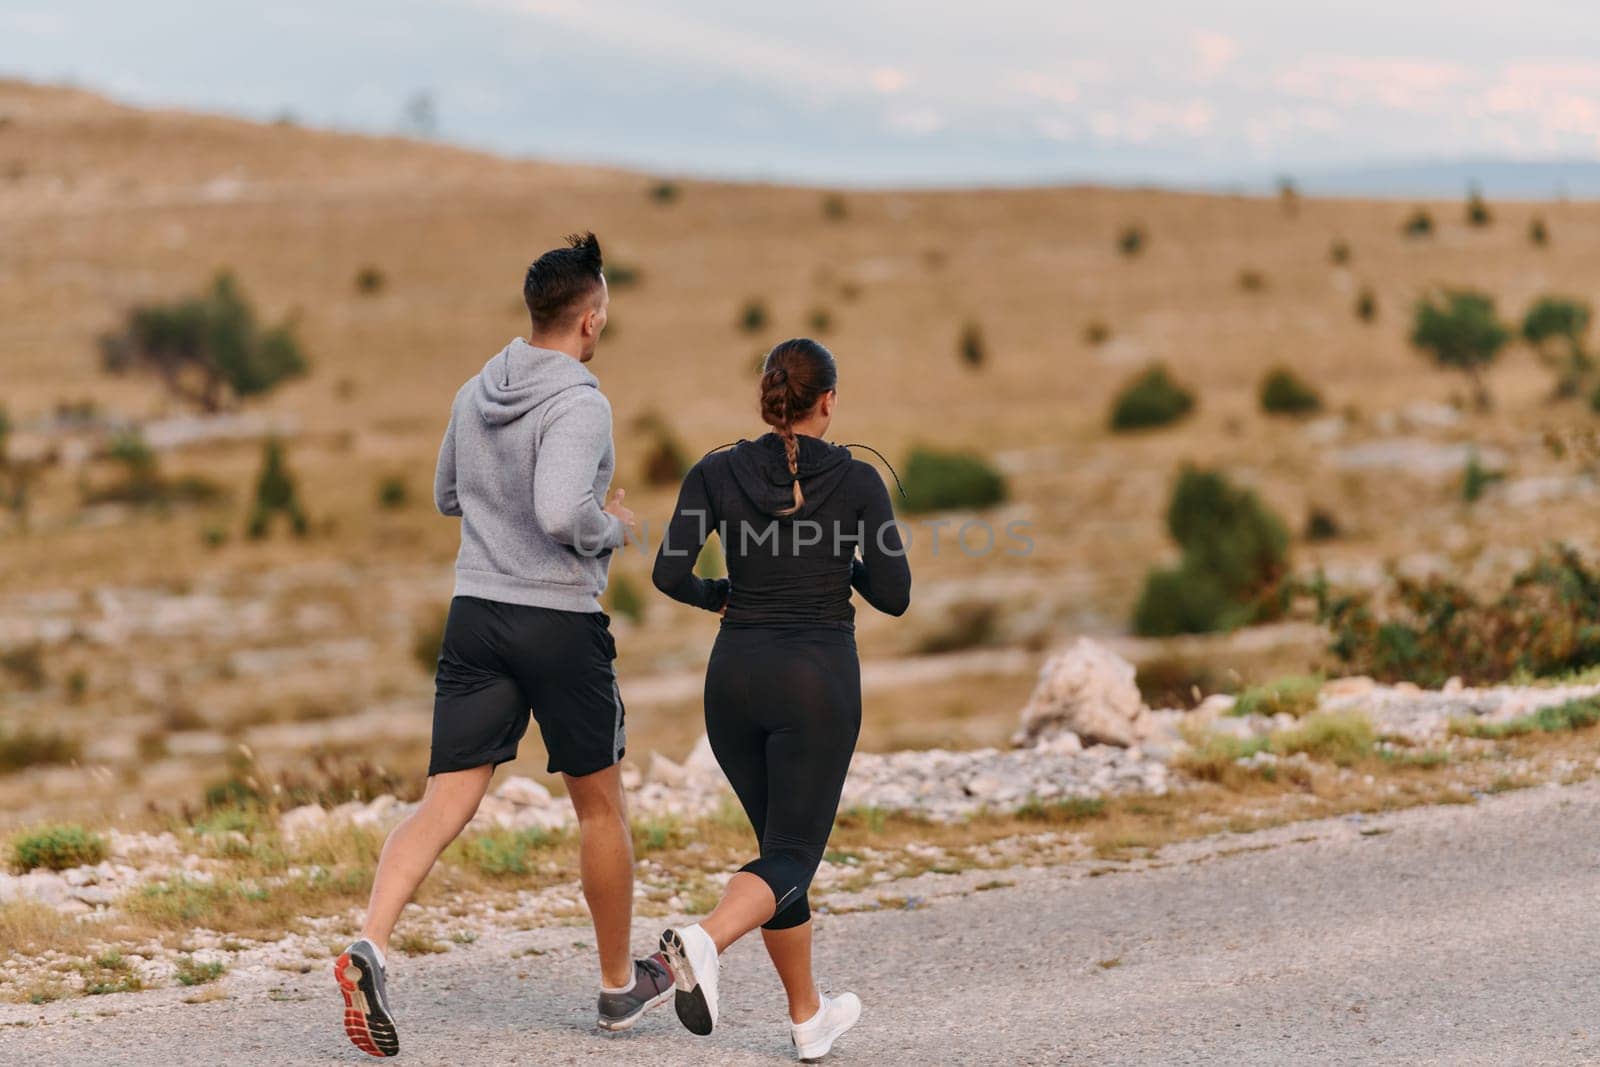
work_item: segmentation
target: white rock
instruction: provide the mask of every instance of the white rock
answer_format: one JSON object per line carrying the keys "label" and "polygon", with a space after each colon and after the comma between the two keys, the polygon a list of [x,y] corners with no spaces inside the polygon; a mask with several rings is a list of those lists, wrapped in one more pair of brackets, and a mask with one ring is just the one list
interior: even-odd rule
{"label": "white rock", "polygon": [[280,830],[286,837],[294,837],[308,831],[325,825],[328,821],[328,812],[318,804],[308,804],[285,811],[279,821]]}
{"label": "white rock", "polygon": [[688,775],[684,767],[658,752],[653,752],[647,777],[649,781],[671,787],[680,788],[687,784]]}
{"label": "white rock", "polygon": [[1085,741],[1127,746],[1138,740],[1138,721],[1146,711],[1135,681],[1135,667],[1095,641],[1081,637],[1072,647],[1049,658],[1043,666],[1035,689],[1021,715],[1021,728],[1013,740],[1018,745],[1029,745],[1056,729],[1071,729]]}
{"label": "white rock", "polygon": [[545,806],[553,798],[547,788],[538,782],[526,777],[515,776],[507,779],[496,792],[498,796],[515,804],[525,806]]}

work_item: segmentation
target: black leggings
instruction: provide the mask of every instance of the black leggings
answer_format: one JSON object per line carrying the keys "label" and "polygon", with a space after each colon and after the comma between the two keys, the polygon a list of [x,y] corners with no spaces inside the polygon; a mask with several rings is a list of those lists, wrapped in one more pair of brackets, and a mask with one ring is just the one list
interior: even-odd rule
{"label": "black leggings", "polygon": [[778,907],[765,929],[785,929],[804,924],[811,916],[806,892],[825,851],[861,722],[860,673],[853,632],[822,627],[797,629],[723,627],[710,657],[705,687],[705,715],[710,746],[751,821],[759,842],[761,856],[740,869],[760,876],[772,890]]}

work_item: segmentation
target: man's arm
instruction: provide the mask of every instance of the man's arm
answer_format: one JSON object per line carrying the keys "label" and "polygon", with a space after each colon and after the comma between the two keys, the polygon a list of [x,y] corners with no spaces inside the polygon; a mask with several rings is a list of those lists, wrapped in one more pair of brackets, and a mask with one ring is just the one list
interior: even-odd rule
{"label": "man's arm", "polygon": [[587,555],[598,555],[604,551],[619,548],[626,542],[624,521],[604,510],[593,489],[599,465],[611,439],[611,414],[609,405],[598,392],[573,398],[550,416],[539,444],[535,467],[533,499],[536,520],[550,537]]}
{"label": "man's arm", "polygon": [[457,476],[454,438],[455,412],[452,406],[451,417],[444,434],[439,453],[434,484],[434,499],[439,512],[446,516],[458,516],[462,514],[457,492]]}

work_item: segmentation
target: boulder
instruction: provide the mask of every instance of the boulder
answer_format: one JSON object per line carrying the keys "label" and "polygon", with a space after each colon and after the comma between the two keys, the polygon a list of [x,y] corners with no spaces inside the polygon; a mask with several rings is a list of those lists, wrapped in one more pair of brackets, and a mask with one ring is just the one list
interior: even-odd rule
{"label": "boulder", "polygon": [[514,776],[505,780],[496,792],[498,796],[520,806],[542,806],[548,804],[552,799],[548,789],[538,782],[526,777]]}
{"label": "boulder", "polygon": [[1020,728],[1012,741],[1019,746],[1030,746],[1058,731],[1071,730],[1087,744],[1101,743],[1125,747],[1137,743],[1146,727],[1141,723],[1147,712],[1135,681],[1135,667],[1092,639],[1080,638],[1073,646],[1050,657],[1042,667],[1033,694],[1022,711]]}

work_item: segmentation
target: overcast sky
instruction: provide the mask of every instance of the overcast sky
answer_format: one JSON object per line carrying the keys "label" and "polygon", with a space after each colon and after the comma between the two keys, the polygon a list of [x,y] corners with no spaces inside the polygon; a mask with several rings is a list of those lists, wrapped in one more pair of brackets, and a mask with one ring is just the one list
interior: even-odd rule
{"label": "overcast sky", "polygon": [[100,88],[121,99],[376,131],[399,128],[408,96],[431,92],[442,137],[520,155],[629,163],[670,171],[854,184],[1105,179],[1212,182],[1415,159],[1600,157],[1600,12],[1592,0],[1539,0],[1479,5],[1467,0],[1389,0],[1383,4],[1154,0],[1093,3],[993,0],[958,5],[864,0],[771,4],[738,0],[206,0],[0,0],[0,74]]}

